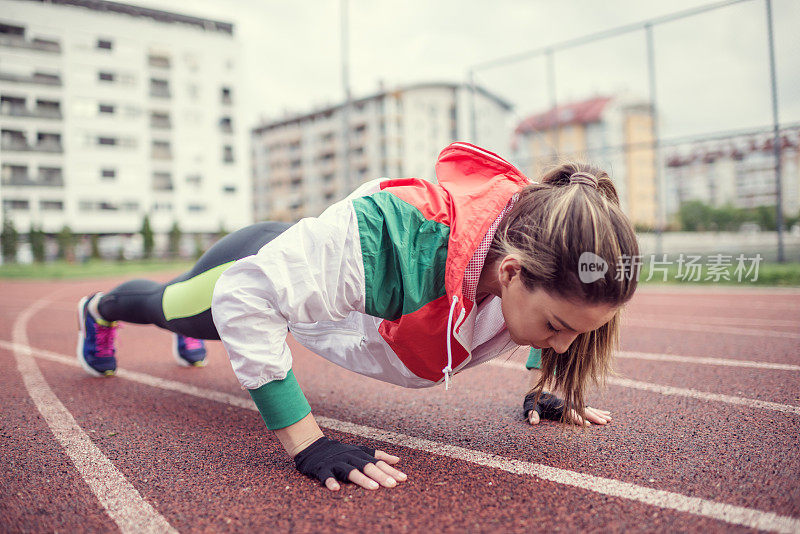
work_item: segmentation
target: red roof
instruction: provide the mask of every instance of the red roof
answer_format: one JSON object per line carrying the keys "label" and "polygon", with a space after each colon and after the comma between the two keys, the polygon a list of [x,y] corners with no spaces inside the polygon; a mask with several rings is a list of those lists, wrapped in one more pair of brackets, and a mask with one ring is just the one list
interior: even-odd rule
{"label": "red roof", "polygon": [[607,105],[613,99],[609,97],[597,97],[587,100],[558,106],[543,113],[531,116],[521,121],[515,130],[518,135],[533,131],[543,131],[551,129],[557,126],[564,126],[574,124],[587,124],[599,121]]}

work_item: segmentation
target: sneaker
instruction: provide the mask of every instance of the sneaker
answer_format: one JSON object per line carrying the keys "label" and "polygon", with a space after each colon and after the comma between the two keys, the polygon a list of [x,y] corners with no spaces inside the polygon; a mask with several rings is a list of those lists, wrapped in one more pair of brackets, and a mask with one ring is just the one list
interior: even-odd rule
{"label": "sneaker", "polygon": [[173,333],[173,354],[177,362],[183,366],[192,366],[201,367],[205,366],[206,351],[203,340]]}
{"label": "sneaker", "polygon": [[117,322],[110,323],[96,320],[89,311],[88,303],[95,294],[82,298],[78,305],[79,334],[77,348],[77,356],[83,368],[90,374],[94,376],[114,376],[116,368],[116,364],[114,343],[118,326]]}

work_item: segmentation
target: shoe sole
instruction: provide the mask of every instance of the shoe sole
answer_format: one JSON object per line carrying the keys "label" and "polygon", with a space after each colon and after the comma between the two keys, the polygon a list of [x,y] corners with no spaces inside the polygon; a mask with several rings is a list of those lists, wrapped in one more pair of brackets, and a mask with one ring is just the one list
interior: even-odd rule
{"label": "shoe sole", "polygon": [[204,359],[194,363],[189,362],[180,357],[178,347],[178,335],[173,332],[172,335],[173,339],[172,346],[172,350],[173,356],[176,361],[180,366],[187,367],[204,367],[206,364],[206,360]]}
{"label": "shoe sole", "polygon": [[77,357],[81,365],[86,372],[95,377],[110,376],[114,376],[114,371],[109,370],[104,373],[98,371],[91,367],[85,358],[84,352],[85,332],[84,308],[90,297],[83,297],[78,304],[78,341],[76,351]]}

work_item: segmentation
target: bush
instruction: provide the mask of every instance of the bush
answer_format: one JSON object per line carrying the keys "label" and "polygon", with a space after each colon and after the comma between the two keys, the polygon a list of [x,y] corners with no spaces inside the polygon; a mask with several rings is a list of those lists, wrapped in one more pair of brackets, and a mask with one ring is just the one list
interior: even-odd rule
{"label": "bush", "polygon": [[[727,205],[720,207],[714,207],[697,200],[683,202],[677,214],[678,223],[683,231],[738,231],[743,224],[748,223],[758,224],[762,230],[775,230],[777,226],[777,211],[775,206],[760,206],[753,208],[737,208],[731,205]],[[784,228],[789,228],[798,218],[784,218]]]}
{"label": "bush", "polygon": [[46,236],[42,229],[35,226],[32,223],[29,233],[29,243],[30,241],[32,255],[35,262],[40,263],[44,262],[46,258]]}
{"label": "bush", "polygon": [[13,222],[9,219],[5,218],[2,225],[2,230],[0,233],[0,239],[2,243],[2,257],[5,262],[15,262],[16,260],[18,240],[19,236]]}
{"label": "bush", "polygon": [[154,234],[150,224],[149,217],[148,215],[144,215],[142,225],[141,232],[143,239],[143,256],[146,260],[152,257],[154,246]]}
{"label": "bush", "polygon": [[57,237],[58,245],[58,257],[67,261],[68,262],[74,262],[75,258],[75,237],[68,225],[64,225],[59,233]]}
{"label": "bush", "polygon": [[180,247],[182,232],[179,226],[177,221],[174,221],[172,226],[169,232],[169,238],[168,253],[170,258],[177,258],[180,254]]}
{"label": "bush", "polygon": [[99,234],[92,234],[90,238],[90,254],[92,259],[103,259],[99,249]]}

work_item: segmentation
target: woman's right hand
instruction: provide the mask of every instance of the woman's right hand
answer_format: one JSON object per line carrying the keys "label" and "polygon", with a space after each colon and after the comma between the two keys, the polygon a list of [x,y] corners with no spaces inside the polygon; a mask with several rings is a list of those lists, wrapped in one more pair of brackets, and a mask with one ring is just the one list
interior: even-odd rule
{"label": "woman's right hand", "polygon": [[390,488],[407,479],[405,474],[389,465],[398,463],[400,459],[383,451],[371,449],[367,447],[349,445],[322,436],[294,456],[297,469],[302,473],[323,482],[328,489],[337,492],[340,488],[339,481],[350,481],[367,489],[376,490],[381,486]]}

